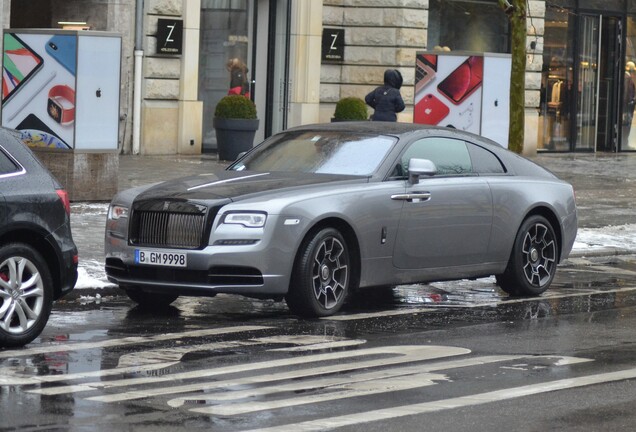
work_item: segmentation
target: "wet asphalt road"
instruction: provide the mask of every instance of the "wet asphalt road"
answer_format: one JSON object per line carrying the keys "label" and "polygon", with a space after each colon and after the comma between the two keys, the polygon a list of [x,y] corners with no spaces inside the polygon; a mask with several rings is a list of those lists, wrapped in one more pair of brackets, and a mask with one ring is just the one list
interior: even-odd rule
{"label": "wet asphalt road", "polygon": [[180,299],[164,311],[145,312],[120,295],[82,304],[75,301],[59,302],[41,338],[22,350],[0,351],[0,430],[138,431],[199,430],[229,431],[262,430],[420,431],[425,429],[455,431],[628,430],[636,421],[632,403],[636,398],[636,333],[636,256],[577,258],[558,270],[556,282],[544,297],[533,299],[509,299],[489,279],[396,287],[356,296],[339,316],[317,320],[300,320],[289,314],[285,304],[220,295],[212,299]]}

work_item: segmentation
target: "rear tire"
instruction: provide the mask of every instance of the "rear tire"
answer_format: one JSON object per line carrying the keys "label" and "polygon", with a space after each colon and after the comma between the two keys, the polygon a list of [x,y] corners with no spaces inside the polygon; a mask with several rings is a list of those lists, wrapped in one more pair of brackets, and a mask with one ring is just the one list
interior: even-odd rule
{"label": "rear tire", "polygon": [[179,296],[175,294],[149,293],[133,287],[127,286],[121,287],[126,293],[128,297],[136,303],[140,307],[144,309],[154,309],[165,308],[175,301]]}
{"label": "rear tire", "polygon": [[497,283],[505,293],[515,296],[538,296],[547,290],[551,284],[556,273],[558,249],[557,238],[551,225],[543,216],[535,215],[525,219],[518,231],[507,267],[503,274],[496,276]]}
{"label": "rear tire", "polygon": [[325,228],[303,241],[293,269],[290,287],[286,299],[289,308],[294,314],[305,317],[320,317],[332,315],[339,311],[348,296],[351,289],[351,260],[347,243],[341,233],[333,228]]}
{"label": "rear tire", "polygon": [[53,282],[49,268],[41,254],[29,245],[21,243],[12,243],[0,247],[0,347],[20,347],[34,340],[43,330],[48,320],[51,311],[53,300]]}

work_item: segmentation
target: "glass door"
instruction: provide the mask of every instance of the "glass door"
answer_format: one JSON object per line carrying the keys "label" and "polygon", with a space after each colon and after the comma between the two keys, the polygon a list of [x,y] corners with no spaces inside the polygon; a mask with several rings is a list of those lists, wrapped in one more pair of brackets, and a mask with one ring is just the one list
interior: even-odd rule
{"label": "glass door", "polygon": [[622,22],[620,18],[603,16],[602,20],[599,71],[598,121],[596,150],[606,152],[617,152],[618,146],[620,124],[621,94],[620,78],[621,64],[621,34]]}
{"label": "glass door", "polygon": [[623,91],[622,110],[621,151],[632,151],[636,150],[636,131],[634,115],[636,104],[636,17],[629,16],[626,22],[626,39],[624,59]]}
{"label": "glass door", "polygon": [[254,6],[252,2],[245,0],[229,2],[222,0],[206,0],[201,2],[200,23],[199,74],[198,97],[203,102],[202,151],[207,152],[217,151],[216,134],[213,125],[214,111],[219,100],[228,93],[233,83],[232,75],[229,69],[229,61],[238,62],[247,68],[246,78],[251,81],[255,73],[248,68],[252,63],[251,54],[252,28],[252,18],[254,14]]}
{"label": "glass door", "polygon": [[[577,16],[556,5],[546,4],[542,80],[539,117],[540,132],[537,146],[538,150],[557,151],[569,151],[573,145],[572,125],[575,119],[572,104],[575,100],[574,69],[574,56],[577,32]],[[531,56],[531,62],[536,60]]]}
{"label": "glass door", "polygon": [[601,20],[599,16],[589,16],[581,15],[579,25],[579,37],[578,94],[576,112],[576,150],[596,150],[597,101],[599,77],[598,70]]}
{"label": "glass door", "polygon": [[576,106],[576,150],[603,151],[617,151],[618,146],[620,103],[620,44],[621,22],[618,17],[606,17],[599,15],[581,15],[579,23],[579,40],[577,75],[578,92]]}
{"label": "glass door", "polygon": [[270,2],[270,28],[274,29],[269,35],[269,52],[268,67],[269,75],[268,101],[267,105],[272,107],[266,114],[265,137],[269,136],[287,128],[287,121],[289,105],[289,91],[291,84],[289,77],[289,44],[291,15],[291,7],[290,0],[277,0]]}

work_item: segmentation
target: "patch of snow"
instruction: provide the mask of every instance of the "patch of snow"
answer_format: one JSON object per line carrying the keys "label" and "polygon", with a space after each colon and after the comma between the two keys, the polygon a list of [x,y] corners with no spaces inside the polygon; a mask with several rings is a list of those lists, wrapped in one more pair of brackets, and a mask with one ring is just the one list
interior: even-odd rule
{"label": "patch of snow", "polygon": [[99,268],[87,267],[85,263],[81,263],[78,269],[78,280],[75,286],[75,289],[85,289],[89,288],[94,289],[100,289],[112,287],[115,287],[116,285],[108,281],[106,277],[103,265]]}
{"label": "patch of snow", "polygon": [[636,224],[627,224],[629,225],[612,226],[608,226],[600,228],[579,228],[574,246],[573,251],[582,251],[600,249],[609,247],[618,248],[629,250],[636,250]]}

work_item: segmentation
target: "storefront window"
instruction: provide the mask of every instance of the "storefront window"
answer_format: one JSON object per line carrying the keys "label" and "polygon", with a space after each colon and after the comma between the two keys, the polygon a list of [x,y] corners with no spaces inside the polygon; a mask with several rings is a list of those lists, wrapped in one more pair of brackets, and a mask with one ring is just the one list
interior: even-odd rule
{"label": "storefront window", "polygon": [[624,0],[579,0],[579,9],[589,9],[607,11],[622,11],[624,7]]}
{"label": "storefront window", "polygon": [[230,71],[228,63],[233,60],[232,64],[246,67],[251,64],[250,51],[250,20],[253,2],[245,0],[201,0],[201,24],[199,60],[199,98],[203,103],[203,152],[216,150],[216,137],[213,125],[214,110],[218,101],[233,88],[232,92],[241,92],[241,85],[237,83],[238,78],[248,82],[245,90],[249,90],[249,82],[252,71],[247,71],[240,73]]}
{"label": "storefront window", "polygon": [[546,5],[546,11],[544,41],[543,66],[540,107],[540,124],[537,148],[541,150],[549,150],[564,151],[569,150],[570,134],[570,116],[573,79],[572,41],[574,40],[574,24],[573,15],[566,9],[549,5]]}
{"label": "storefront window", "polygon": [[636,150],[636,132],[632,132],[634,120],[634,107],[636,103],[636,18],[632,17],[627,17],[627,29],[625,52],[625,69],[623,81],[623,102],[622,125],[622,131],[621,150]]}
{"label": "storefront window", "polygon": [[496,0],[476,1],[466,0],[429,0],[429,11],[428,49],[432,50],[436,47],[447,47],[453,51],[464,51],[502,53],[510,53],[509,20],[499,5]]}

